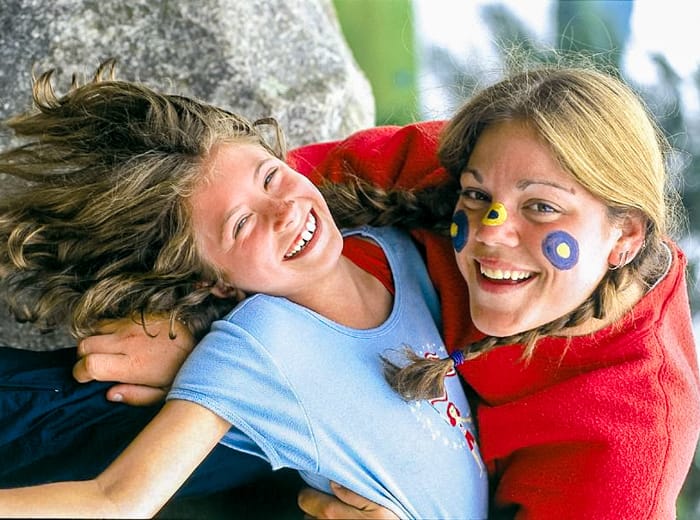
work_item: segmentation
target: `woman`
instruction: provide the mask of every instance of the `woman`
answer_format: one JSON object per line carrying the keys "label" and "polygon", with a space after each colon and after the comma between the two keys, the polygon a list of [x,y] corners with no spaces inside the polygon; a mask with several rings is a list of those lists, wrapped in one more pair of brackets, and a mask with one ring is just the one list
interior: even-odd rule
{"label": "woman", "polygon": [[[675,518],[675,502],[691,462],[700,431],[700,391],[685,279],[685,257],[668,236],[672,231],[676,199],[664,166],[666,145],[638,97],[618,79],[587,69],[546,68],[514,74],[476,94],[447,124],[441,134],[438,155],[449,176],[461,183],[452,223],[453,253],[469,290],[469,315],[477,330],[470,328],[466,304],[444,305],[445,339],[453,355],[441,362],[419,360],[405,369],[389,366],[390,378],[407,399],[430,395],[438,388],[445,369],[455,367],[476,394],[477,419],[484,458],[492,480],[493,503],[490,517],[543,518]],[[355,165],[355,173],[372,178],[368,165],[402,186],[431,169],[421,162],[413,169],[403,150],[428,156],[434,132],[422,126],[351,138],[327,154],[319,166],[327,172],[341,163]],[[385,512],[342,489],[341,496],[363,512],[310,490],[299,497],[302,508],[312,516],[367,517]],[[434,255],[427,263],[433,274],[447,269]],[[446,333],[451,323],[462,324],[461,334]]]}

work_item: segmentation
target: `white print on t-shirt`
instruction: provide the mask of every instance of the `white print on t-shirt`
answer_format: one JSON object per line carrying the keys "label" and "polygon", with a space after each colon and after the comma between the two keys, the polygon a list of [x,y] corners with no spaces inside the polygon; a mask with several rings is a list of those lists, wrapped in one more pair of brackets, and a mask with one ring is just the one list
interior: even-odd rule
{"label": "white print on t-shirt", "polygon": [[[459,430],[462,441],[458,442],[442,436],[442,429],[434,427],[430,418],[435,415],[421,413],[425,402],[417,401],[412,402],[412,410],[423,426],[431,430],[432,440],[437,440],[442,437],[443,444],[450,445],[453,449],[468,448],[482,474],[485,470],[478,448],[478,444],[472,428],[473,423],[468,407],[466,415],[450,398],[446,387],[442,396],[427,401],[436,412],[451,426]],[[425,358],[439,358],[447,355],[443,346],[436,349],[443,354],[442,356],[435,352],[421,352]],[[453,368],[446,376],[446,378],[457,377],[457,373]]]}

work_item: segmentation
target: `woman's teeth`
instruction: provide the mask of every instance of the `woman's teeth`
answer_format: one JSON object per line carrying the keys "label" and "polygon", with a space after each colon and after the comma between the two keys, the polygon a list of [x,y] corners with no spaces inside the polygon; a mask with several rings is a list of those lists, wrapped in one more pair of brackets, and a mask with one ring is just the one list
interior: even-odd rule
{"label": "woman's teeth", "polygon": [[481,274],[490,279],[499,280],[510,280],[517,281],[526,279],[531,277],[532,273],[528,272],[511,270],[491,269],[480,265],[480,270]]}
{"label": "woman's teeth", "polygon": [[303,250],[312,238],[316,230],[316,220],[313,214],[309,213],[307,221],[305,225],[305,230],[301,234],[299,239],[289,252],[284,255],[285,258],[288,259],[293,257]]}

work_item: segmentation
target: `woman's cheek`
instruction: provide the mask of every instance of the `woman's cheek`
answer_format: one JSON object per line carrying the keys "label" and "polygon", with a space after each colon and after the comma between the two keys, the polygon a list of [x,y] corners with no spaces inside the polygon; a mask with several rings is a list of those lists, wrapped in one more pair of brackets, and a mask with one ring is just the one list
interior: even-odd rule
{"label": "woman's cheek", "polygon": [[579,255],[579,248],[577,240],[570,234],[562,230],[558,230],[550,233],[545,237],[542,243],[542,252],[549,262],[556,268],[560,270],[568,270],[572,268],[577,264]]}
{"label": "woman's cheek", "polygon": [[454,250],[458,253],[462,251],[468,240],[468,219],[466,214],[463,210],[459,210],[454,213],[450,229],[450,233],[452,240]]}

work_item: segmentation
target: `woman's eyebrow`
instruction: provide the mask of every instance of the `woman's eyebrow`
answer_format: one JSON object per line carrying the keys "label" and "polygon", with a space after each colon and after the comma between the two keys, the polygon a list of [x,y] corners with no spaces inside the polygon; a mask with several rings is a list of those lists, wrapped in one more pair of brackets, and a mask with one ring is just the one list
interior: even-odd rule
{"label": "woman's eyebrow", "polygon": [[555,188],[575,195],[575,189],[572,187],[567,187],[558,183],[551,181],[547,180],[529,179],[524,179],[517,182],[516,185],[517,188],[522,191],[532,185],[543,185]]}
{"label": "woman's eyebrow", "polygon": [[470,174],[474,177],[476,181],[482,184],[483,184],[483,177],[479,172],[479,171],[473,168],[465,168],[462,173],[463,174],[461,175]]}

